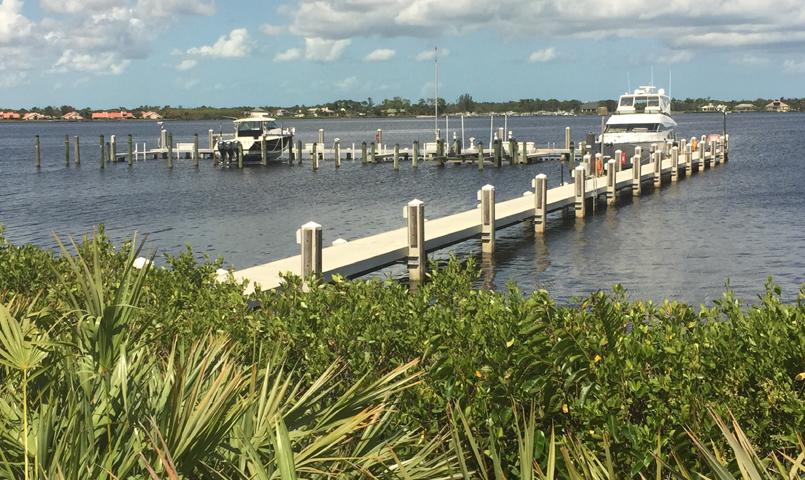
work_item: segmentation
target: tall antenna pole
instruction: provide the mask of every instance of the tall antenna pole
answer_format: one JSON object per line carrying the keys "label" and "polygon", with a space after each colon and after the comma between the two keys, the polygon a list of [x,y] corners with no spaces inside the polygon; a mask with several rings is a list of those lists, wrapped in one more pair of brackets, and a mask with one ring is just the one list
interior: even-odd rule
{"label": "tall antenna pole", "polygon": [[438,141],[438,48],[434,46],[434,65],[435,71],[434,94],[434,106],[435,110],[434,119],[434,133]]}

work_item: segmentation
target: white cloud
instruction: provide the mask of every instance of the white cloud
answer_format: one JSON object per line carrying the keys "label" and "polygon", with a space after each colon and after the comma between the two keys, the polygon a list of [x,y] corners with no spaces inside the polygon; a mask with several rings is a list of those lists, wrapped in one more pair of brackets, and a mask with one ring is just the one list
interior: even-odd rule
{"label": "white cloud", "polygon": [[227,35],[221,35],[214,44],[191,48],[186,51],[188,55],[218,58],[228,58],[243,57],[249,54],[251,50],[251,45],[247,29],[243,28],[238,28],[233,30]]}
{"label": "white cloud", "polygon": [[365,57],[365,61],[375,62],[382,61],[386,61],[391,59],[396,55],[396,51],[392,49],[381,48],[372,51]]}
{"label": "white cloud", "polygon": [[662,54],[657,57],[657,63],[662,64],[670,64],[685,63],[689,62],[694,59],[695,56],[693,52],[688,50],[677,50],[675,51],[670,51]]}
{"label": "white cloud", "polygon": [[450,53],[449,49],[438,49],[438,53],[433,49],[429,49],[418,53],[415,57],[415,61],[433,61],[437,54],[439,58],[447,57]]}
{"label": "white cloud", "polygon": [[280,35],[285,32],[285,27],[265,23],[260,26],[260,31],[264,34],[268,36],[276,36]]}
{"label": "white cloud", "polygon": [[330,40],[319,38],[305,38],[305,59],[314,61],[327,62],[331,62],[339,59],[345,50],[351,43],[351,39]]}
{"label": "white cloud", "polygon": [[176,70],[181,71],[185,71],[189,70],[193,68],[198,64],[197,60],[193,59],[185,59],[175,66]]}
{"label": "white cloud", "polygon": [[23,3],[19,0],[3,0],[0,4],[0,46],[14,45],[31,34],[33,30],[33,23],[21,13]]}
{"label": "white cloud", "polygon": [[[180,15],[189,15],[212,16],[216,11],[215,6],[213,1],[192,0],[137,0],[135,9],[159,17],[170,17]],[[80,2],[82,0],[71,0]],[[103,0],[94,0],[97,1],[105,1]]]}
{"label": "white cloud", "polygon": [[64,51],[61,56],[54,65],[53,71],[62,73],[72,71],[93,73],[103,75],[119,75],[123,73],[130,63],[130,60],[121,58],[117,55],[111,52],[107,52],[94,55],[86,53],[80,53],[69,49]]}
{"label": "white cloud", "polygon": [[285,62],[297,60],[301,58],[303,53],[301,49],[297,48],[291,48],[283,52],[277,53],[274,57],[274,62]]}
{"label": "white cloud", "polygon": [[27,83],[28,76],[26,72],[3,72],[0,76],[0,88],[9,88],[18,86]]}
{"label": "white cloud", "polygon": [[538,50],[531,53],[528,58],[529,63],[543,63],[551,61],[557,58],[557,54],[554,47],[551,47],[539,50]]}
{"label": "white cloud", "polygon": [[335,81],[335,86],[343,90],[349,90],[353,88],[357,83],[357,78],[354,76],[352,76],[336,82]]}
{"label": "white cloud", "polygon": [[783,70],[789,73],[805,73],[805,60],[800,60],[786,59],[783,63]]}

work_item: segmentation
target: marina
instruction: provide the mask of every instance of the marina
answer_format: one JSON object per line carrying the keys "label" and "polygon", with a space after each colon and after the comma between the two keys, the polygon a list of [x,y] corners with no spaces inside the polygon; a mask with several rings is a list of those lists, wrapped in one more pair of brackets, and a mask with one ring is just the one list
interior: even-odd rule
{"label": "marina", "polygon": [[[214,167],[211,161],[173,160],[139,160],[130,169],[124,160],[99,169],[98,134],[116,135],[118,153],[127,152],[127,134],[152,147],[160,142],[160,126],[150,122],[104,123],[5,124],[6,134],[0,141],[8,156],[0,165],[4,186],[0,189],[4,235],[14,241],[54,247],[53,233],[81,235],[104,223],[108,237],[120,242],[135,232],[147,235],[147,251],[176,254],[192,243],[194,255],[225,258],[224,268],[236,270],[300,255],[294,234],[304,222],[320,222],[326,248],[336,239],[354,240],[405,227],[401,208],[414,198],[424,201],[428,219],[437,219],[476,208],[476,192],[485,184],[494,185],[498,203],[521,197],[537,174],[546,173],[551,188],[570,181],[567,162],[550,161],[508,165],[480,170],[470,157],[463,166],[436,167],[437,162],[422,163],[415,169],[407,162],[394,171],[393,162],[373,164],[361,162],[359,144],[373,139],[377,128],[383,128],[383,145],[424,145],[433,139],[432,120],[400,119],[324,120],[295,121],[296,138],[312,145],[323,128],[326,142],[341,139],[343,164],[338,168],[328,159],[313,173],[310,154],[303,156],[303,168],[285,162],[240,169]],[[480,236],[429,253],[429,259],[441,263],[452,255],[462,259],[476,258],[483,267],[480,282],[490,288],[504,288],[510,279],[527,289],[549,288],[560,300],[619,281],[634,296],[708,301],[721,295],[726,277],[736,291],[751,298],[770,273],[791,296],[797,291],[805,266],[797,252],[801,242],[803,197],[794,178],[782,172],[797,171],[801,114],[744,113],[730,117],[730,166],[702,176],[694,175],[677,186],[666,181],[659,195],[618,196],[617,207],[575,223],[573,215],[549,214],[544,236],[534,236],[533,225],[497,229],[494,256],[481,256]],[[599,116],[509,118],[509,128],[521,138],[536,140],[540,147],[564,146],[565,126],[571,127],[579,160],[578,139],[601,129]],[[722,131],[722,114],[676,114],[680,138]],[[165,122],[176,143],[191,143],[198,132],[202,148],[206,147],[205,131],[220,132],[227,122]],[[81,164],[64,165],[64,135],[81,136]],[[489,139],[489,117],[467,119],[466,136]],[[368,275],[405,280],[409,276],[404,262],[398,262]],[[32,168],[32,138],[41,135],[42,168]],[[355,142],[357,159],[346,161],[346,153]]]}

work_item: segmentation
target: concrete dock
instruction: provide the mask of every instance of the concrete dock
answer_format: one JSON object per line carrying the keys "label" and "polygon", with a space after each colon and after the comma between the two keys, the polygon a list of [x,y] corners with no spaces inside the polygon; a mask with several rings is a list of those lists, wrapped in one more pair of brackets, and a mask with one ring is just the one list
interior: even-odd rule
{"label": "concrete dock", "polygon": [[[678,147],[660,148],[652,154],[648,164],[641,164],[639,150],[631,157],[632,168],[624,169],[613,159],[607,160],[605,173],[596,170],[601,164],[588,154],[584,162],[574,170],[574,183],[547,189],[547,177],[539,175],[533,180],[531,191],[521,197],[496,203],[492,194],[492,204],[479,190],[479,200],[484,199],[478,208],[421,223],[424,234],[424,248],[417,244],[416,237],[423,233],[411,226],[410,214],[417,211],[424,216],[424,205],[417,200],[408,204],[409,226],[349,241],[337,241],[334,245],[323,248],[321,238],[321,226],[314,223],[305,224],[297,234],[297,242],[302,244],[302,254],[233,272],[237,281],[248,280],[251,290],[258,286],[264,290],[278,287],[282,281],[281,275],[287,273],[307,277],[314,275],[327,279],[335,273],[348,278],[359,276],[399,262],[407,261],[409,272],[427,263],[426,254],[453,244],[484,235],[484,242],[488,242],[491,234],[491,247],[484,252],[494,251],[494,231],[520,222],[534,220],[536,233],[544,232],[546,214],[574,206],[576,218],[585,216],[587,212],[586,204],[603,196],[611,206],[619,192],[625,189],[630,190],[629,196],[638,196],[643,192],[642,183],[649,182],[658,187],[665,181],[676,182],[681,173],[691,175],[694,167],[700,172],[726,161],[729,143],[728,135],[723,141],[709,141],[703,136],[698,148],[693,150],[683,141]],[[304,236],[311,231],[317,232],[318,236]],[[487,185],[486,190],[495,188]]]}

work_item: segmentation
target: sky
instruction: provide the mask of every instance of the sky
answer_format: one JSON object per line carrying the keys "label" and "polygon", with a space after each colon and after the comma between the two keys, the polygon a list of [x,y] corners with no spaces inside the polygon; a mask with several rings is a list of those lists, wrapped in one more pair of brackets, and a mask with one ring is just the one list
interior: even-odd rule
{"label": "sky", "polygon": [[244,106],[314,104],[339,99],[378,100],[399,96],[413,100],[434,95],[434,48],[438,46],[439,94],[450,101],[467,92],[477,100],[499,101],[526,98],[614,99],[628,88],[649,83],[653,69],[655,84],[670,90],[673,97],[710,97],[722,99],[805,97],[805,0],[190,0],[0,0],[0,108],[58,105],[99,108],[148,105],[199,106]]}

